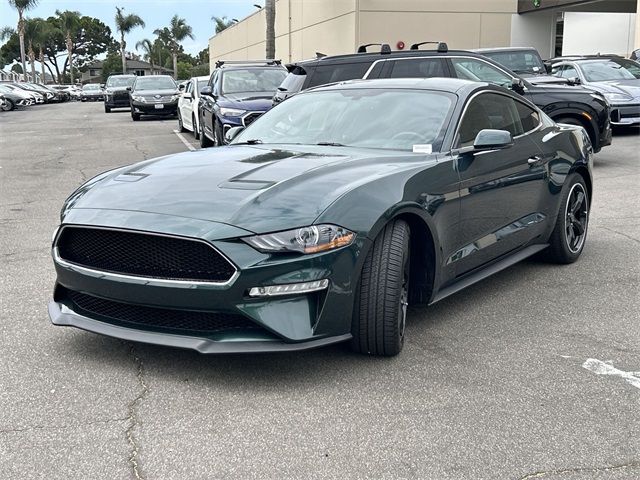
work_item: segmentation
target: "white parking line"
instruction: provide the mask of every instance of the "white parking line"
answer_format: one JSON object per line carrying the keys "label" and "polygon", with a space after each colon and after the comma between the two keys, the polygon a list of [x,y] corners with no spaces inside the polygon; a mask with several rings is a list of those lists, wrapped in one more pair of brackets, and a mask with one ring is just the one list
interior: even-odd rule
{"label": "white parking line", "polygon": [[603,375],[608,375],[620,377],[630,384],[637,388],[640,388],[640,372],[628,372],[617,369],[611,364],[597,359],[589,358],[583,363],[582,367],[596,374]]}
{"label": "white parking line", "polygon": [[183,134],[176,130],[173,131],[182,142],[190,151],[194,151],[197,150],[183,135]]}

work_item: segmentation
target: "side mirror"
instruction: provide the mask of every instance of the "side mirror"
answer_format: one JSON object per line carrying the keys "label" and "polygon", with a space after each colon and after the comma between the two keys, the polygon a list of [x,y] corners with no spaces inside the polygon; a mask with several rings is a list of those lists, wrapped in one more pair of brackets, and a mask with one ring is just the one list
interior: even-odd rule
{"label": "side mirror", "polygon": [[477,135],[474,141],[474,150],[477,151],[501,149],[507,148],[513,146],[513,139],[511,133],[505,130],[483,129]]}
{"label": "side mirror", "polygon": [[245,128],[244,126],[238,126],[230,128],[226,133],[225,136],[225,142],[230,143],[238,134],[242,132]]}
{"label": "side mirror", "polygon": [[185,89],[185,85],[184,84],[180,84],[179,86],[179,90],[182,91],[186,90]]}
{"label": "side mirror", "polygon": [[133,91],[132,90],[132,88],[133,87],[130,86],[126,87],[126,90],[129,92]]}
{"label": "side mirror", "polygon": [[100,88],[104,89],[106,86],[106,84],[100,84]]}
{"label": "side mirror", "polygon": [[568,80],[570,85],[580,85],[581,83],[581,81],[579,77],[573,77]]}
{"label": "side mirror", "polygon": [[522,79],[520,78],[513,78],[511,84],[511,90],[515,91],[515,92],[520,94],[524,94],[525,90],[524,87],[524,83]]}
{"label": "side mirror", "polygon": [[202,88],[200,93],[202,97],[203,96],[213,96],[213,92],[211,87],[210,86],[206,86]]}

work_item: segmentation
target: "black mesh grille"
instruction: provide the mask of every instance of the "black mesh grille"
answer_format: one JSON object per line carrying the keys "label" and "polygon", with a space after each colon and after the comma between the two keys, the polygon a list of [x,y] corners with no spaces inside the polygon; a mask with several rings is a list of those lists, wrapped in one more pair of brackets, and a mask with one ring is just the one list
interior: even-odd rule
{"label": "black mesh grille", "polygon": [[149,234],[82,227],[65,227],[57,240],[58,253],[61,258],[69,262],[97,270],[130,275],[165,279],[222,282],[229,280],[235,273],[234,267],[217,251],[203,242],[199,241]]}
{"label": "black mesh grille", "polygon": [[241,315],[227,313],[190,311],[141,306],[107,300],[64,288],[60,286],[56,293],[56,300],[61,301],[67,300],[73,303],[73,309],[79,313],[109,318],[119,324],[133,328],[148,328],[167,331],[185,331],[205,333],[213,333],[232,330],[260,329],[261,327]]}
{"label": "black mesh grille", "polygon": [[243,118],[243,122],[245,127],[248,126],[260,117],[264,112],[254,112],[256,113],[251,113],[247,115]]}

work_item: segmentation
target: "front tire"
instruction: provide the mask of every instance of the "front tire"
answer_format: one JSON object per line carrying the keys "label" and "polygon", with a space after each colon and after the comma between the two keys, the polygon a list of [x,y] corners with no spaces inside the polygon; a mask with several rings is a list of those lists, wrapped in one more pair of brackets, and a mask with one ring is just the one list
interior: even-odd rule
{"label": "front tire", "polygon": [[549,241],[548,257],[551,261],[561,264],[567,264],[575,262],[581,254],[586,240],[588,225],[590,202],[586,185],[582,176],[574,172],[567,180],[561,198],[560,207],[554,228]]}
{"label": "front tire", "polygon": [[109,113],[111,112],[111,108],[109,107],[105,104],[104,108],[105,112],[105,113]]}
{"label": "front tire", "polygon": [[14,110],[15,106],[14,102],[11,100],[7,98],[4,101],[3,105],[2,103],[2,111],[10,111]]}
{"label": "front tire", "polygon": [[185,128],[183,123],[181,114],[179,110],[177,111],[178,123],[178,129],[180,133],[183,133],[187,131],[187,129]]}
{"label": "front tire", "polygon": [[403,348],[408,299],[410,272],[410,229],[407,223],[401,220],[395,220],[385,226],[384,230],[378,235],[365,259],[357,291],[352,323],[352,349],[357,352],[371,355],[392,356],[397,355]]}
{"label": "front tire", "polygon": [[132,116],[132,120],[135,121],[139,121],[140,119],[140,114],[132,113],[131,116]]}
{"label": "front tire", "polygon": [[201,148],[207,148],[213,146],[213,142],[207,137],[206,136],[204,130],[204,121],[205,120],[201,119],[200,124],[200,144]]}

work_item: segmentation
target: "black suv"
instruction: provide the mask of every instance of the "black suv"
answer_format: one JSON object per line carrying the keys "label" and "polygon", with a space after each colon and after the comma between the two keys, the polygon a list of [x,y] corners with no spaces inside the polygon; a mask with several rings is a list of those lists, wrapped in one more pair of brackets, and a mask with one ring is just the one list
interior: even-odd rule
{"label": "black suv", "polygon": [[200,143],[203,148],[215,145],[224,145],[225,141],[225,134],[231,128],[237,126],[247,126],[261,115],[270,109],[272,104],[272,98],[276,89],[286,77],[287,71],[281,64],[280,60],[258,60],[254,61],[218,61],[206,87],[201,90],[198,111],[200,123]]}
{"label": "black suv", "polygon": [[[384,43],[378,53],[367,52],[366,48],[374,44],[361,46],[356,54],[323,57],[286,66],[289,73],[278,89],[273,99],[274,105],[302,90],[319,85],[355,79],[449,77],[488,82],[512,89],[532,102],[557,122],[583,126],[591,139],[595,153],[610,143],[612,135],[609,121],[610,107],[603,95],[581,87],[562,85],[533,85],[498,63],[482,55],[462,50],[449,50],[444,42],[424,42],[412,45],[409,51],[393,51]],[[429,43],[438,45],[435,50],[419,50],[420,46]]]}
{"label": "black suv", "polygon": [[119,74],[117,75],[110,75],[107,80],[102,86],[104,90],[104,105],[105,113],[110,113],[111,109],[116,108],[130,108],[130,102],[129,93],[126,87],[131,87],[135,81],[136,77],[135,75],[129,75]]}
{"label": "black suv", "polygon": [[166,116],[176,116],[178,103],[180,95],[177,85],[171,76],[167,75],[153,75],[151,76],[138,76],[135,81],[132,87],[126,87],[130,94],[131,116],[134,121],[140,120],[141,115]]}

